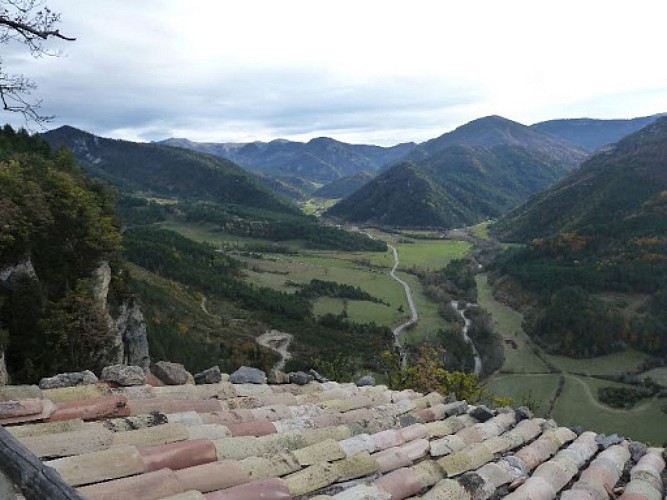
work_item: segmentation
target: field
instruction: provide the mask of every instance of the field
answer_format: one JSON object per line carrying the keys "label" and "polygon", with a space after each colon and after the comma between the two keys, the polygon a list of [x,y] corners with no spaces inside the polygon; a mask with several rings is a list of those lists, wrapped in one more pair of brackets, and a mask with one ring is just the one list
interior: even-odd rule
{"label": "field", "polygon": [[[387,274],[394,263],[391,252],[347,252],[306,250],[297,242],[279,243],[292,249],[296,253],[288,255],[267,253],[247,255],[242,252],[245,245],[263,241],[249,238],[238,237],[217,231],[213,226],[176,223],[170,222],[162,225],[196,241],[206,241],[236,253],[235,257],[247,263],[245,274],[247,282],[283,291],[297,291],[297,284],[305,284],[314,279],[326,280],[356,286],[387,303],[386,305],[362,301],[344,301],[340,299],[325,297],[317,299],[314,304],[314,313],[319,316],[328,313],[340,314],[345,308],[350,320],[361,323],[374,321],[378,325],[393,327],[408,319],[409,310],[402,286]],[[451,259],[461,257],[471,246],[468,242],[439,239],[435,240],[409,240],[397,235],[372,230],[374,237],[387,241],[398,248],[400,264],[399,270],[428,269],[445,266]],[[403,334],[408,343],[415,342],[433,335],[439,330],[448,327],[448,323],[438,314],[438,305],[423,294],[421,285],[414,275],[403,272],[399,276],[411,285],[420,318],[419,324]]]}
{"label": "field", "polygon": [[648,371],[643,374],[645,376],[649,376],[658,383],[666,387],[667,387],[667,367],[660,368],[656,368]]}
{"label": "field", "polygon": [[305,213],[309,215],[321,216],[322,213],[339,201],[339,199],[316,198],[312,198],[305,201],[299,203],[301,210]]}
{"label": "field", "polygon": [[492,221],[485,221],[471,227],[472,230],[475,235],[483,239],[489,239],[490,237],[488,230],[489,226]]}
{"label": "field", "polygon": [[571,426],[577,425],[589,429],[608,434],[615,433],[648,443],[661,446],[667,440],[666,415],[660,410],[661,400],[642,400],[633,408],[629,410],[614,409],[600,403],[597,399],[597,389],[602,386],[619,385],[597,379],[567,375],[564,389],[554,408],[553,417],[560,425]]}
{"label": "field", "polygon": [[[502,367],[502,372],[523,373],[548,372],[548,367],[532,350],[532,344],[522,327],[522,315],[508,306],[501,304],[493,298],[486,274],[479,274],[476,278],[478,293],[478,303],[491,314],[495,328],[501,335],[503,339],[515,343],[504,343],[505,362]],[[516,349],[512,347],[516,344]]]}
{"label": "field", "polygon": [[[612,408],[601,403],[596,393],[600,387],[624,385],[583,375],[600,375],[632,370],[647,356],[634,350],[627,351],[591,359],[578,359],[542,354],[551,364],[564,373],[565,379],[563,390],[556,402],[551,416],[561,425],[578,426],[604,433],[618,433],[641,441],[660,445],[667,441],[667,428],[664,424],[667,417],[660,409],[666,400],[646,399],[639,401],[635,407],[629,410]],[[528,394],[532,403],[537,404],[537,413],[543,412],[558,383],[560,373],[548,373],[548,367],[534,352],[535,348],[521,327],[522,315],[492,298],[485,274],[477,276],[479,303],[492,315],[495,325],[504,338],[510,338],[515,341],[516,349],[505,343],[505,361],[500,371],[485,381],[485,386],[495,395],[513,397],[515,405],[525,403]],[[658,368],[646,373],[662,383],[667,383],[667,368]]]}
{"label": "field", "polygon": [[559,374],[536,374],[529,377],[521,374],[500,374],[492,376],[486,384],[486,387],[494,394],[500,395],[513,398],[513,406],[527,405],[530,399],[530,405],[533,409],[537,409],[538,414],[546,409],[550,399],[555,392],[558,386]]}

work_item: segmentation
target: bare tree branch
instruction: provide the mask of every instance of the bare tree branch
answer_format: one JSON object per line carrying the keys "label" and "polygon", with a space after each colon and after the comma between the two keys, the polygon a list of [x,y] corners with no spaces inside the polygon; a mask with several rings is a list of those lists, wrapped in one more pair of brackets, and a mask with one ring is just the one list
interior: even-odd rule
{"label": "bare tree branch", "polygon": [[[51,38],[74,42],[75,38],[66,36],[60,33],[56,26],[60,21],[60,14],[52,11],[44,4],[44,0],[0,0],[0,44],[15,42],[27,45],[33,57],[50,56],[57,56],[58,52],[50,51],[44,46],[44,42]],[[32,102],[27,98],[36,87],[34,83],[23,75],[12,75],[5,72],[0,59],[0,101],[4,110],[23,114],[27,122],[34,122],[39,124],[49,121],[53,117],[43,116],[38,111],[42,101]]]}

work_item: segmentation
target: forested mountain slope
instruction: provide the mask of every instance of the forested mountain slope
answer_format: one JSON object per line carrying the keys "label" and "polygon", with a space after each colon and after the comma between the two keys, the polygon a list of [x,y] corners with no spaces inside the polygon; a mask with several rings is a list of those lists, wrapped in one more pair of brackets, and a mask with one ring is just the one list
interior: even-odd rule
{"label": "forested mountain slope", "polygon": [[181,147],[214,154],[229,159],[250,170],[258,170],[272,176],[297,176],[311,181],[328,182],[364,171],[375,172],[384,166],[400,159],[415,147],[415,143],[405,143],[390,147],[350,144],[325,137],[318,137],[305,143],[279,139],[268,142],[254,142],[241,145],[220,143],[198,143],[181,139],[168,139],[159,143],[171,146]]}
{"label": "forested mountain slope", "polygon": [[476,223],[489,218],[496,218],[524,201],[532,194],[548,186],[563,176],[586,153],[557,139],[506,119],[494,116],[478,120],[419,146],[407,156],[413,159],[393,166],[329,210],[329,215],[355,222],[365,222],[392,226],[435,227],[453,228]]}
{"label": "forested mountain slope", "polygon": [[613,119],[609,120],[584,118],[574,119],[556,119],[533,124],[531,128],[548,133],[577,145],[589,151],[594,151],[603,146],[617,142],[624,137],[641,129],[662,116],[660,114],[630,119]]}
{"label": "forested mountain slope", "polygon": [[438,137],[421,144],[408,154],[405,159],[419,161],[435,155],[449,146],[459,144],[487,147],[501,146],[514,146],[526,148],[532,152],[537,152],[557,163],[567,170],[574,168],[587,157],[587,152],[578,146],[555,136],[502,117],[494,115],[474,120]]}
{"label": "forested mountain slope", "polygon": [[285,213],[299,213],[297,208],[261,183],[258,179],[230,161],[212,156],[182,149],[150,144],[102,138],[68,126],[64,126],[41,135],[52,147],[65,146],[69,148],[88,172],[126,190],[133,191],[144,191],[156,194],[233,204]]}
{"label": "forested mountain slope", "polygon": [[628,345],[655,355],[667,354],[667,175],[667,118],[662,118],[596,154],[556,185],[537,195],[523,206],[510,213],[491,229],[504,240],[530,243],[526,246],[511,250],[499,259],[497,269],[500,274],[510,277],[538,298],[540,306],[528,323],[530,332],[550,350],[574,356],[590,356],[622,349]]}

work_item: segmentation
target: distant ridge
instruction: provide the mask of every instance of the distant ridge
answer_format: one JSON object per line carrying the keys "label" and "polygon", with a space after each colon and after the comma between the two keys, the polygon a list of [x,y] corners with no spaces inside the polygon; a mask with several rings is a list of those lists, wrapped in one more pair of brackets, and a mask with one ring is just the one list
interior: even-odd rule
{"label": "distant ridge", "polygon": [[415,147],[415,143],[405,143],[390,147],[350,144],[325,137],[318,137],[305,143],[278,139],[269,142],[233,143],[200,143],[173,138],[157,142],[160,144],[194,150],[230,159],[248,170],[259,171],[271,176],[296,176],[311,181],[324,183],[359,173],[363,171],[376,172],[384,166],[400,159]]}
{"label": "distant ridge", "polygon": [[557,119],[536,123],[530,127],[553,135],[577,145],[590,151],[596,150],[603,146],[617,142],[624,137],[641,129],[665,114],[657,114],[649,116],[630,119],[612,119],[608,120],[584,118],[574,119]]}
{"label": "distant ridge", "polygon": [[438,137],[422,143],[406,156],[407,160],[419,161],[431,156],[454,144],[464,144],[473,146],[492,147],[501,145],[506,146],[518,146],[543,153],[561,163],[564,168],[571,169],[577,166],[587,155],[582,148],[560,138],[497,115],[493,115],[474,120]]}
{"label": "distant ridge", "polygon": [[356,223],[371,223],[393,226],[453,228],[471,224],[490,218],[496,218],[523,202],[531,195],[559,179],[586,157],[586,153],[580,148],[552,136],[498,116],[492,116],[473,121],[439,137],[419,145],[401,161],[379,175],[350,196],[332,207],[326,214]]}
{"label": "distant ridge", "polygon": [[[613,227],[618,238],[622,232],[639,230],[638,219],[648,205],[665,203],[667,186],[667,117],[663,117],[608,148],[602,149],[557,184],[533,197],[529,202],[508,214],[495,227],[496,232],[505,239],[512,241],[523,241],[555,235],[562,232],[576,231],[588,234],[601,234]],[[667,213],[661,215],[667,223]]]}
{"label": "distant ridge", "polygon": [[190,197],[222,203],[230,203],[287,213],[298,214],[298,208],[261,183],[257,178],[229,160],[182,149],[158,145],[102,138],[68,125],[40,134],[53,148],[63,145],[72,150],[78,160],[90,174],[104,179],[129,191],[139,190],[170,196]]}

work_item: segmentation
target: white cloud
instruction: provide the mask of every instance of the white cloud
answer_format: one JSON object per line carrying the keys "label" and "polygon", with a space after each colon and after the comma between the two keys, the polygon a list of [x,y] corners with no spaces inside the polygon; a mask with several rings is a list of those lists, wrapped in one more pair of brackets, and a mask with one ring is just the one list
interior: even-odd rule
{"label": "white cloud", "polygon": [[[67,57],[34,61],[26,57],[4,57],[11,69],[35,76],[47,114],[58,114],[56,125],[67,123],[104,135],[147,140],[176,135],[198,140],[244,140],[283,137],[303,139],[324,134],[355,142],[393,143],[410,140],[425,140],[481,115],[500,114],[525,123],[559,117],[628,117],[667,111],[667,65],[662,64],[663,28],[667,7],[663,0],[617,1],[505,1],[479,0],[475,2],[367,0],[362,1],[246,0],[242,2],[133,0],[94,2],[54,0],[48,4],[63,15],[62,31],[79,37],[73,44],[63,44]],[[14,47],[8,56],[19,54]]]}

